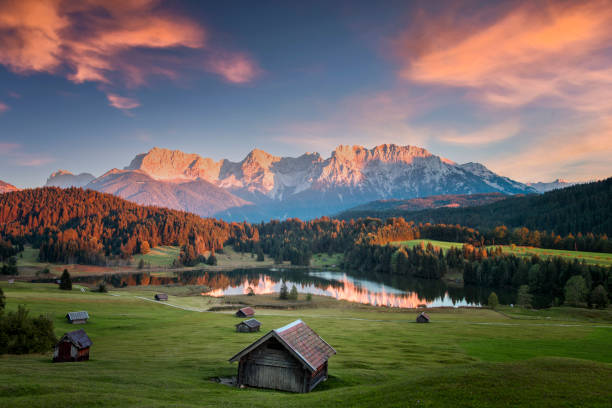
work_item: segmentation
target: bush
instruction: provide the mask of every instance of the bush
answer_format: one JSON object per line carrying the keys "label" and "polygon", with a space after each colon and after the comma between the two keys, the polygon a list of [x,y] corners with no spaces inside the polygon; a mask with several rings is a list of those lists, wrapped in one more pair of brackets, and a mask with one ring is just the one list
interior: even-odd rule
{"label": "bush", "polygon": [[590,300],[593,305],[598,308],[606,308],[609,303],[608,295],[603,285],[598,285],[592,292],[590,296]]}
{"label": "bush", "polygon": [[210,256],[209,257],[206,262],[209,265],[213,266],[217,265],[217,259],[215,255],[211,252]]}
{"label": "bush", "polygon": [[263,262],[264,260],[264,253],[261,247],[258,247],[257,252],[257,256],[256,261],[259,262]]}
{"label": "bush", "polygon": [[579,306],[584,303],[588,295],[588,291],[585,279],[581,275],[576,275],[569,279],[566,284],[564,289],[565,293],[565,304],[572,306]]}
{"label": "bush", "polygon": [[18,275],[17,261],[16,257],[12,256],[8,259],[7,264],[4,264],[0,270],[0,273],[4,275]]}
{"label": "bush", "polygon": [[105,282],[101,282],[98,286],[98,290],[96,290],[100,293],[107,293],[108,291],[107,286]]}
{"label": "bush", "polygon": [[28,317],[29,312],[25,307],[20,305],[17,312],[11,312],[0,315],[0,354],[23,354],[50,351],[57,341],[53,328],[53,322],[49,317],[41,315],[35,318]]}
{"label": "bush", "polygon": [[255,294],[252,287],[248,287],[247,292],[247,296],[254,296]]}
{"label": "bush", "polygon": [[491,292],[491,293],[488,298],[487,304],[491,309],[495,309],[497,308],[499,304],[499,300],[498,297],[495,292]]}
{"label": "bush", "polygon": [[144,259],[141,258],[138,264],[138,269],[143,269],[145,265]]}
{"label": "bush", "polygon": [[299,295],[298,292],[297,287],[294,285],[293,285],[290,292],[289,293],[288,298],[291,300],[297,300]]}
{"label": "bush", "polygon": [[306,300],[308,301],[312,301],[312,294],[310,293],[309,292],[306,296]]}
{"label": "bush", "polygon": [[70,275],[67,269],[64,269],[60,279],[60,283],[59,288],[63,290],[72,290],[72,284]]}

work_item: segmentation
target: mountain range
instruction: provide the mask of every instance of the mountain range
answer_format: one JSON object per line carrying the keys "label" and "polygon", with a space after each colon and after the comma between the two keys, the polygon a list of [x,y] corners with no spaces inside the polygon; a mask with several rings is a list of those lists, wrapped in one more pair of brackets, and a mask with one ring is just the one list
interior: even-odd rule
{"label": "mountain range", "polygon": [[49,186],[65,188],[74,187],[83,187],[95,179],[93,175],[89,173],[83,173],[76,175],[66,170],[60,170],[52,173],[47,180],[45,186]]}
{"label": "mountain range", "polygon": [[553,190],[557,189],[561,189],[567,187],[575,185],[576,183],[569,182],[561,179],[557,179],[551,182],[539,182],[527,183],[527,185],[535,189],[539,192],[542,193]]}
{"label": "mountain range", "polygon": [[[257,149],[253,150],[241,161],[235,162],[225,159],[216,161],[196,154],[156,147],[145,153],[139,154],[123,170],[113,169],[87,183],[84,187],[113,194],[138,203],[191,211],[203,216],[214,216],[229,220],[241,220],[258,221],[273,218],[299,217],[305,219],[332,214],[373,200],[422,198],[434,195],[489,193],[516,194],[536,193],[534,188],[494,173],[479,163],[458,164],[448,159],[435,155],[420,147],[383,144],[370,149],[360,146],[338,146],[327,159],[316,153],[306,153],[298,157],[279,157]],[[92,175],[85,174],[75,176],[65,172],[49,177],[48,184],[61,178],[72,185]]]}

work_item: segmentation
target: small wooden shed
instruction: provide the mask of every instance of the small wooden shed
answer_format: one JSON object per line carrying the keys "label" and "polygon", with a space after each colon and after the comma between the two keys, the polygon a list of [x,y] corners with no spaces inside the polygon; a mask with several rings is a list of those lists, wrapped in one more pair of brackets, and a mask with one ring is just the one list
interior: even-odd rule
{"label": "small wooden shed", "polygon": [[255,315],[255,310],[251,307],[246,307],[239,309],[235,314],[236,317],[251,317]]}
{"label": "small wooden shed", "polygon": [[160,294],[156,294],[154,298],[158,301],[167,301],[168,299],[168,295],[165,293],[158,293]]}
{"label": "small wooden shed", "polygon": [[271,331],[244,349],[229,360],[231,362],[239,361],[237,385],[304,393],[309,392],[328,377],[328,359],[337,352],[301,320],[297,320],[287,325]]}
{"label": "small wooden shed", "polygon": [[235,325],[236,327],[236,331],[239,332],[256,332],[260,331],[261,323],[257,320],[253,318],[242,322]]}
{"label": "small wooden shed", "polygon": [[55,346],[53,356],[53,362],[69,362],[89,360],[89,353],[92,342],[83,329],[79,329],[65,334],[64,335]]}
{"label": "small wooden shed", "polygon": [[430,322],[430,318],[424,311],[417,316],[416,322],[419,323],[428,323]]}
{"label": "small wooden shed", "polygon": [[89,316],[87,311],[80,311],[76,312],[69,312],[66,316],[67,319],[69,323],[74,324],[83,324],[87,323]]}

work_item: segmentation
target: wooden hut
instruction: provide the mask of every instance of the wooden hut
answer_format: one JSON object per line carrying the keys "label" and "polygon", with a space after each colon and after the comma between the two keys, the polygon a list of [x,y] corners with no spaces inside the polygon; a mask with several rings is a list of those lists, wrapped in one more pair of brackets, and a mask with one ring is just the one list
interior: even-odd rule
{"label": "wooden hut", "polygon": [[64,334],[64,335],[55,346],[53,356],[53,362],[69,362],[89,360],[89,353],[92,342],[83,329],[74,331]]}
{"label": "wooden hut", "polygon": [[255,310],[251,307],[245,307],[240,309],[235,313],[236,318],[237,317],[243,317],[241,318],[247,317],[251,317],[255,315]]}
{"label": "wooden hut", "polygon": [[165,293],[160,293],[155,295],[155,300],[160,301],[167,301],[168,299],[168,295]]}
{"label": "wooden hut", "polygon": [[428,323],[430,322],[430,318],[424,311],[417,316],[416,322],[419,323]]}
{"label": "wooden hut", "polygon": [[235,325],[236,327],[236,331],[239,332],[256,332],[260,331],[261,323],[257,320],[253,318],[242,322]]}
{"label": "wooden hut", "polygon": [[297,320],[285,326],[271,331],[244,349],[229,360],[231,362],[239,361],[237,385],[297,392],[309,392],[328,377],[328,359],[337,352],[301,320]]}
{"label": "wooden hut", "polygon": [[86,324],[89,317],[87,311],[79,311],[77,312],[69,312],[66,316],[67,319],[69,323],[74,324]]}

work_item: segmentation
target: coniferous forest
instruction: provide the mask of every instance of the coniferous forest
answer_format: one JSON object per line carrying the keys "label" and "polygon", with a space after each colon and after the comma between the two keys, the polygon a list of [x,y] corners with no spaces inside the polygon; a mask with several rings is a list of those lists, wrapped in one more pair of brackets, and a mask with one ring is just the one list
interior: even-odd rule
{"label": "coniferous forest", "polygon": [[[417,223],[400,218],[364,218],[348,221],[325,217],[308,221],[293,219],[256,224],[226,222],[214,219],[206,219],[186,212],[137,205],[111,195],[80,189],[39,188],[0,195],[0,257],[11,262],[3,268],[7,274],[14,257],[27,243],[39,249],[40,261],[104,265],[109,259],[125,259],[159,245],[181,246],[180,263],[189,266],[205,261],[210,264],[215,264],[214,252],[229,244],[238,252],[250,252],[262,259],[264,252],[278,263],[288,261],[293,265],[308,266],[314,253],[344,253],[343,267],[350,270],[434,279],[439,279],[449,272],[461,273],[466,284],[513,289],[527,284],[531,293],[548,294],[561,302],[564,298],[564,288],[570,278],[581,275],[590,291],[601,285],[608,293],[612,293],[611,268],[583,264],[576,261],[522,257],[502,253],[495,245],[512,244],[546,248],[612,252],[612,243],[605,233],[573,231],[561,236],[554,231],[529,230],[525,227],[508,228],[504,224],[481,230],[460,225]],[[444,251],[430,246],[407,249],[389,243],[423,238],[457,242],[457,247]],[[591,213],[590,219],[605,218]],[[212,253],[207,260],[203,255],[206,251]],[[608,186],[601,182],[597,187]]]}

